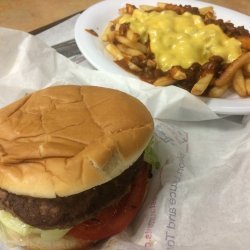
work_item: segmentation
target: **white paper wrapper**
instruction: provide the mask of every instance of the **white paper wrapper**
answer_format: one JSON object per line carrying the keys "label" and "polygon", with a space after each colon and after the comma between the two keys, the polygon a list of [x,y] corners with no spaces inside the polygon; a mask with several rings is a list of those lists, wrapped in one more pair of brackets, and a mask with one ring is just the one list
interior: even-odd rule
{"label": "white paper wrapper", "polygon": [[[250,170],[248,166],[250,161],[250,118],[246,115],[241,123],[228,119],[221,119],[206,106],[203,102],[181,89],[175,87],[159,88],[143,83],[138,80],[87,69],[73,63],[57,53],[35,37],[22,32],[6,29],[0,29],[0,106],[4,106],[29,92],[53,85],[70,83],[96,85],[119,89],[140,99],[149,109],[155,120],[155,148],[161,163],[161,169],[155,170],[150,186],[149,193],[141,210],[136,220],[127,230],[96,247],[96,249],[123,250],[141,250],[146,249],[163,250],[234,250],[249,250],[250,242]],[[0,243],[0,249],[9,249],[11,248]]]}

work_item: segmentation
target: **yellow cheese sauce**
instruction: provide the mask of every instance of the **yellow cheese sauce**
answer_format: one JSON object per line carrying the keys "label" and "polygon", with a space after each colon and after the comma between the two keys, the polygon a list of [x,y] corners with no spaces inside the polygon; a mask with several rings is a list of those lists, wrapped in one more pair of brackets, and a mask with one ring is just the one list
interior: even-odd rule
{"label": "yellow cheese sauce", "polygon": [[124,15],[119,21],[119,23],[130,23],[131,30],[140,35],[142,40],[144,43],[149,35],[150,41],[150,48],[154,55],[159,68],[165,71],[169,70],[172,66],[179,65],[184,68],[188,68],[195,62],[202,64],[206,63],[211,56],[215,55],[220,56],[228,63],[233,61],[241,55],[241,42],[234,38],[230,38],[221,30],[219,26],[213,24],[205,25],[201,17],[187,12],[179,16],[176,12],[167,10],[160,12],[153,11],[151,12],[145,12],[136,8],[132,15]]}

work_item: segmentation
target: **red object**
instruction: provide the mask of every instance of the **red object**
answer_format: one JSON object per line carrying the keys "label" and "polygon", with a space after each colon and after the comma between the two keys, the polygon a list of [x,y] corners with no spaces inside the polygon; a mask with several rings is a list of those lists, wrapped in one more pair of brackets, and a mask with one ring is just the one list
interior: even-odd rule
{"label": "red object", "polygon": [[85,240],[99,240],[107,238],[113,235],[117,234],[125,229],[132,221],[136,215],[141,206],[142,202],[143,202],[147,184],[148,174],[149,169],[146,163],[141,168],[135,178],[131,186],[130,192],[123,197],[120,201],[104,209],[94,218],[83,222],[77,225],[70,230],[69,234],[77,238]]}

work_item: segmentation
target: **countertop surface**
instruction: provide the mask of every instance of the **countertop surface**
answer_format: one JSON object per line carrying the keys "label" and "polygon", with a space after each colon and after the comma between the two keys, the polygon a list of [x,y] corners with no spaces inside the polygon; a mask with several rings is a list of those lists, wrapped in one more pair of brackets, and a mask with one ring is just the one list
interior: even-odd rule
{"label": "countertop surface", "polygon": [[[71,16],[81,12],[93,4],[100,1],[100,0],[56,0],[21,0],[0,0],[0,26],[10,28],[22,30],[27,32],[36,33],[66,19]],[[206,0],[205,2],[213,3],[225,7],[238,11],[245,14],[250,15],[250,0]]]}

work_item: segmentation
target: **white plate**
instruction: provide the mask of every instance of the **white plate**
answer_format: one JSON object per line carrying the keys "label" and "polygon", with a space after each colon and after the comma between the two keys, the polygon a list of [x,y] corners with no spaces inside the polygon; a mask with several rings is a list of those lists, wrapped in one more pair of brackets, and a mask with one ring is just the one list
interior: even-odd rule
{"label": "white plate", "polygon": [[[119,15],[118,9],[122,7],[127,3],[130,3],[137,6],[143,4],[155,5],[160,1],[152,0],[107,0],[98,3],[92,6],[81,14],[76,23],[75,28],[75,40],[80,50],[88,61],[97,69],[126,76],[135,77],[135,76],[125,71],[114,63],[110,55],[105,52],[104,46],[101,40],[85,31],[85,29],[94,29],[100,36],[110,20],[112,20]],[[219,114],[250,114],[250,98],[240,98],[231,92],[226,98],[200,98],[214,111]],[[207,3],[189,0],[171,0],[173,1],[166,0],[165,2],[190,5],[198,7],[213,6],[215,10],[217,17],[227,21],[230,19],[236,26],[240,26],[244,25],[250,31],[250,24],[248,16],[229,9]]]}

